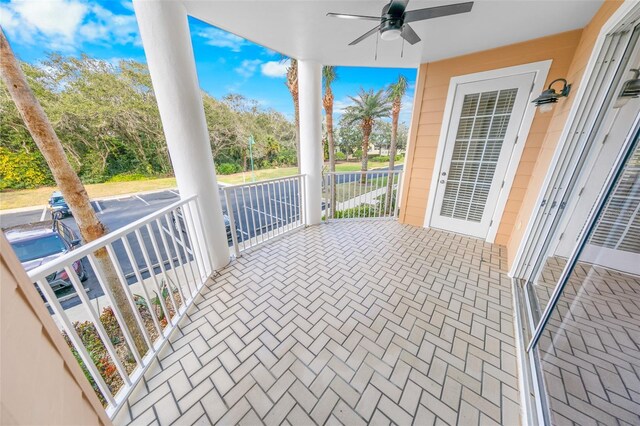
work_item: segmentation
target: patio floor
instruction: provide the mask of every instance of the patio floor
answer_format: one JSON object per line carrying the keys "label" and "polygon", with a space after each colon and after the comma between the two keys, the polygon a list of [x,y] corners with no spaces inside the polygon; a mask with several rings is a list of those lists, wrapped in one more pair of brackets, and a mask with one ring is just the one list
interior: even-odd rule
{"label": "patio floor", "polygon": [[476,239],[384,221],[337,221],[297,231],[248,251],[212,279],[158,361],[152,366],[113,423],[118,424],[262,424],[362,424],[367,423],[428,424],[519,424],[519,402],[510,281],[505,273],[505,249]]}

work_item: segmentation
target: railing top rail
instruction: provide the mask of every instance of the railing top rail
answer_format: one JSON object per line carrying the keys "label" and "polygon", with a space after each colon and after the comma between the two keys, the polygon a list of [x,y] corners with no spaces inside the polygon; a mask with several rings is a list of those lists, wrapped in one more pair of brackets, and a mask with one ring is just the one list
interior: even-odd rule
{"label": "railing top rail", "polygon": [[404,171],[401,169],[396,169],[392,170],[386,169],[371,169],[373,170],[364,171],[358,170],[354,171],[336,172],[325,172],[326,175],[343,175],[359,173],[360,174],[382,173],[401,173]]}
{"label": "railing top rail", "polygon": [[273,182],[285,180],[297,178],[305,176],[304,174],[295,174],[297,175],[286,176],[278,178],[274,178],[263,180],[252,182],[242,184],[230,185],[222,187],[225,190],[230,190],[242,187],[254,186]]}
{"label": "railing top rail", "polygon": [[167,213],[197,198],[196,194],[184,198],[149,215],[135,221],[100,238],[71,251],[60,257],[52,261],[38,267],[28,272],[30,279],[34,281],[43,279],[51,273],[59,270],[70,263],[74,262],[123,237],[141,227],[148,224]]}

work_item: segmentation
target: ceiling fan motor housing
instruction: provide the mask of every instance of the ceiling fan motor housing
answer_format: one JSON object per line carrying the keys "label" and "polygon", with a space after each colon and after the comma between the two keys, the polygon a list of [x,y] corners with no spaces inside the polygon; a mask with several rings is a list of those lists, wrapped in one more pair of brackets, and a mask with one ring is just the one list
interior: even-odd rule
{"label": "ceiling fan motor housing", "polygon": [[393,40],[399,38],[404,24],[402,15],[399,16],[389,13],[390,2],[383,7],[382,12],[380,30],[381,38],[384,40]]}

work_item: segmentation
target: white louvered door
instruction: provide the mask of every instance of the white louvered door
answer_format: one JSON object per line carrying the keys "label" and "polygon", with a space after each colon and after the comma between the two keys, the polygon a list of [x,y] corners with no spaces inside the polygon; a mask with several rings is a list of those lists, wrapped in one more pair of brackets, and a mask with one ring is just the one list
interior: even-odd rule
{"label": "white louvered door", "polygon": [[457,87],[438,180],[431,222],[430,226],[486,239],[501,189],[509,191],[509,186],[503,183],[529,97],[535,73],[517,75],[463,84]]}

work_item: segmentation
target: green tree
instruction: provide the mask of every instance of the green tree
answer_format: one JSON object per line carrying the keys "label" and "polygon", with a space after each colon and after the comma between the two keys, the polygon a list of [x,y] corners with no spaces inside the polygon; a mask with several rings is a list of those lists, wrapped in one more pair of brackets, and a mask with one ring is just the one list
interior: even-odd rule
{"label": "green tree", "polygon": [[[361,171],[366,172],[368,168],[368,156],[369,140],[373,126],[377,120],[388,116],[391,109],[384,91],[380,90],[376,92],[372,90],[366,91],[361,88],[357,96],[349,98],[355,103],[347,107],[345,111],[345,123],[359,123],[362,130],[362,146]],[[366,183],[366,173],[362,173],[361,183]]]}
{"label": "green tree", "polygon": [[[325,123],[327,146],[329,161],[329,172],[335,172],[335,147],[334,138],[333,115],[333,111],[334,97],[331,86],[333,82],[337,79],[337,73],[334,66],[323,66],[323,81],[324,85],[323,106],[325,110]],[[335,183],[332,180],[331,196],[330,205],[335,207],[336,203]]]}
{"label": "green tree", "polygon": [[393,182],[393,172],[395,164],[395,157],[397,149],[398,124],[399,116],[402,106],[402,101],[407,89],[407,81],[405,77],[399,74],[398,80],[394,83],[390,85],[387,91],[388,97],[391,103],[392,125],[391,140],[389,156],[389,176],[387,186],[386,208],[385,211],[388,211],[391,202],[391,198]]}
{"label": "green tree", "polygon": [[363,137],[361,127],[356,123],[349,123],[344,114],[340,119],[337,134],[337,148],[347,156],[354,156],[361,146]]}
{"label": "green tree", "polygon": [[[76,223],[85,242],[91,242],[107,234],[106,228],[99,220],[90,202],[86,190],[68,160],[61,143],[38,100],[29,86],[26,78],[1,28],[0,29],[0,76],[17,108],[26,127],[46,161],[66,201],[73,212]],[[147,352],[147,345],[136,321],[133,309],[129,304],[126,295],[118,278],[113,264],[106,249],[102,248],[95,252],[97,269],[112,291],[115,303],[122,314],[127,327],[133,336],[134,344],[142,357]]]}
{"label": "green tree", "polygon": [[287,86],[291,95],[294,106],[294,116],[295,134],[296,148],[298,171],[300,174],[300,133],[299,110],[299,98],[298,75],[298,65],[297,60],[293,58],[288,58],[289,64],[287,68],[285,85]]}

